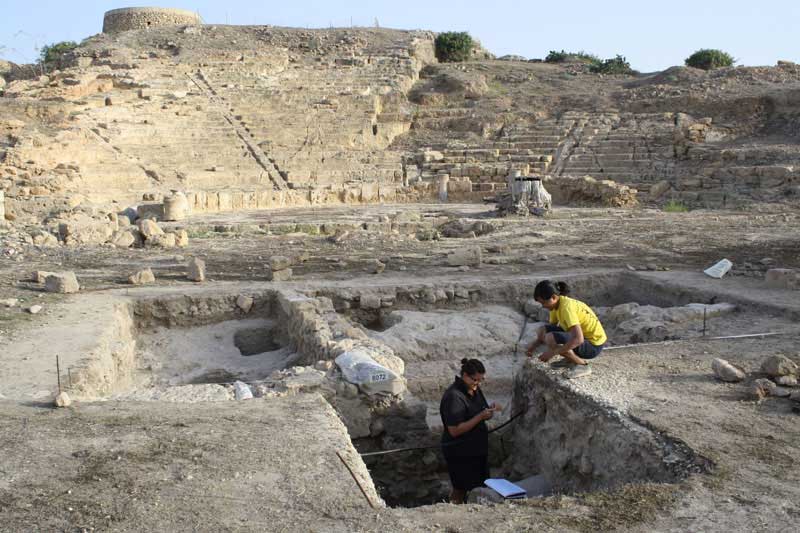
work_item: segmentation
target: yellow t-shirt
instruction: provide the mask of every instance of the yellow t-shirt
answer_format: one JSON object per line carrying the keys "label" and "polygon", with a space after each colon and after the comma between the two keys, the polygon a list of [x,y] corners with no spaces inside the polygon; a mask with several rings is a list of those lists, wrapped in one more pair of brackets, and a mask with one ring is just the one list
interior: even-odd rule
{"label": "yellow t-shirt", "polygon": [[558,307],[554,310],[550,310],[550,323],[559,325],[565,332],[577,324],[581,327],[585,340],[596,346],[604,344],[607,340],[606,334],[600,322],[595,314],[588,305],[578,300],[573,299],[566,296],[559,296]]}

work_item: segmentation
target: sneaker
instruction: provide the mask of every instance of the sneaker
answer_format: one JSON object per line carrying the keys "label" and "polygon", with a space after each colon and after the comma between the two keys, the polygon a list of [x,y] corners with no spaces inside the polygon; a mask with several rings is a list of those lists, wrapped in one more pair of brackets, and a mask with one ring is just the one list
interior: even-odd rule
{"label": "sneaker", "polygon": [[565,358],[560,358],[559,360],[555,362],[550,364],[551,369],[552,368],[570,368],[577,365],[574,364],[574,363],[569,360]]}
{"label": "sneaker", "polygon": [[574,367],[566,371],[563,375],[568,379],[574,379],[587,376],[592,373],[591,367],[588,365],[575,365]]}

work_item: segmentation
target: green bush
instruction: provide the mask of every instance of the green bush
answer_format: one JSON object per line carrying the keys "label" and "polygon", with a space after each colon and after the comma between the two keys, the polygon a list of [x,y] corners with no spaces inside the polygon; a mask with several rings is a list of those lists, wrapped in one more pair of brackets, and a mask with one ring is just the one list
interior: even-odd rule
{"label": "green bush", "polygon": [[705,70],[710,70],[722,67],[729,67],[734,65],[735,59],[730,55],[723,51],[715,49],[702,49],[695,52],[685,60],[686,66],[697,68]]}
{"label": "green bush", "polygon": [[437,59],[441,62],[459,62],[468,60],[471,56],[475,43],[470,35],[465,32],[446,32],[438,35],[435,40],[435,52]]}
{"label": "green bush", "polygon": [[40,62],[46,64],[50,64],[58,62],[62,56],[78,47],[78,43],[71,41],[61,41],[63,42],[54,43],[50,45],[46,45],[41,49],[40,56]]}
{"label": "green bush", "polygon": [[595,73],[610,74],[630,74],[634,73],[629,64],[624,56],[618,55],[615,58],[607,59],[601,62],[594,64],[590,67],[591,72]]}
{"label": "green bush", "polygon": [[564,62],[569,60],[574,61],[580,61],[591,64],[597,64],[601,63],[600,59],[596,56],[583,51],[575,52],[567,52],[563,50],[559,51],[553,51],[551,50],[546,57],[544,61],[548,63],[557,63]]}

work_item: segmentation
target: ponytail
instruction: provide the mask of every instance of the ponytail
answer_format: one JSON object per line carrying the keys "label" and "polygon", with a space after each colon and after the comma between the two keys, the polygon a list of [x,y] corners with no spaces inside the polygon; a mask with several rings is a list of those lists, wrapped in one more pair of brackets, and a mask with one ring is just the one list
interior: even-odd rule
{"label": "ponytail", "polygon": [[549,280],[543,280],[537,284],[534,290],[534,299],[539,300],[549,300],[555,295],[567,296],[571,293],[570,288],[566,282],[560,281],[554,283]]}

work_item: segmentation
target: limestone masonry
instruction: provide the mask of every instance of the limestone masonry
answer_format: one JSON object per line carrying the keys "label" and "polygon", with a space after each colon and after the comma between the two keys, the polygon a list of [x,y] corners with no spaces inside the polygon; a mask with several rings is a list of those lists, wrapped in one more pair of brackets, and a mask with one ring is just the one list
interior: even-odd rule
{"label": "limestone masonry", "polygon": [[112,33],[161,26],[168,26],[202,24],[202,20],[198,14],[187,10],[168,8],[146,7],[134,7],[110,10],[104,14],[103,33]]}

